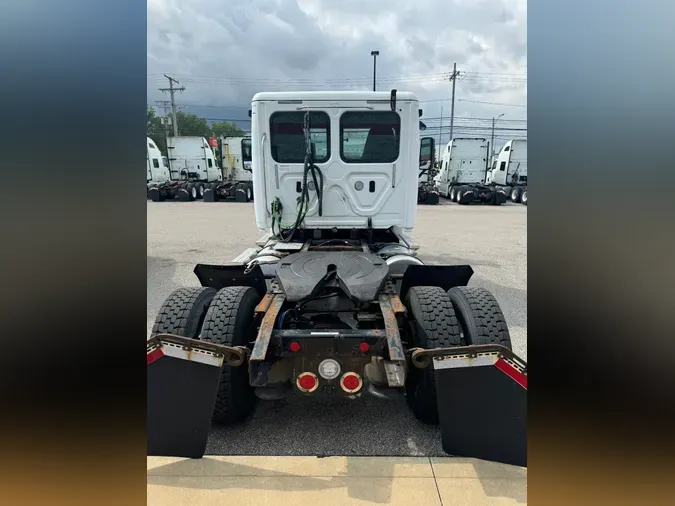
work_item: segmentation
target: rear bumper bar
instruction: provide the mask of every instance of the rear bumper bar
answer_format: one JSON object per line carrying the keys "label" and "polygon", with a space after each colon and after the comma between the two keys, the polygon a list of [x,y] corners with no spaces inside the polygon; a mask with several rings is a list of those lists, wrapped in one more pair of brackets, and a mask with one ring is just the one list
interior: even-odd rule
{"label": "rear bumper bar", "polygon": [[[526,420],[527,416],[527,364],[507,349],[495,344],[430,350],[413,348],[406,353],[414,367],[433,367],[435,377],[440,429],[443,449],[448,454],[482,459],[522,466],[527,466]],[[242,347],[230,347],[169,334],[159,334],[147,341],[147,455],[201,458],[204,454],[223,365],[240,366],[248,361],[249,350]],[[273,337],[318,337],[315,331],[273,331]],[[384,341],[385,331],[355,331],[350,337],[376,337]],[[337,335],[347,337],[347,333],[340,330]]]}

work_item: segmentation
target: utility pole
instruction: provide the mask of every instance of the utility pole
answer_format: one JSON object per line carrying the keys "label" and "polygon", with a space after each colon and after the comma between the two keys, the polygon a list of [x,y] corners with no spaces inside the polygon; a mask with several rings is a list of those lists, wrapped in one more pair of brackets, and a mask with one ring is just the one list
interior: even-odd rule
{"label": "utility pole", "polygon": [[179,88],[174,88],[173,84],[180,84],[178,81],[166,75],[164,75],[169,81],[169,88],[160,88],[159,90],[163,92],[170,92],[173,122],[173,130],[174,136],[178,136],[178,128],[176,114],[176,109],[174,95],[175,91],[185,91],[184,85]]}
{"label": "utility pole", "polygon": [[505,114],[503,113],[496,118],[496,120],[493,116],[492,120],[492,124],[491,147],[491,157],[493,157],[495,153],[494,146],[494,134],[496,121],[500,119]]}
{"label": "utility pole", "polygon": [[373,91],[376,91],[376,59],[379,54],[379,51],[371,51],[371,56],[373,56]]}
{"label": "utility pole", "polygon": [[166,100],[162,100],[160,101],[158,100],[154,102],[158,105],[158,106],[162,108],[164,113],[164,116],[168,116],[168,109],[171,102]]}
{"label": "utility pole", "polygon": [[171,102],[166,100],[156,101],[154,102],[163,109],[163,113],[162,124],[165,136],[169,135],[168,134],[168,116],[169,116],[168,112]]}
{"label": "utility pole", "polygon": [[450,79],[452,80],[452,96],[451,105],[450,128],[450,141],[453,137],[454,117],[454,113],[455,93],[455,88],[456,78],[459,74],[456,69],[456,62],[453,65],[453,73]]}

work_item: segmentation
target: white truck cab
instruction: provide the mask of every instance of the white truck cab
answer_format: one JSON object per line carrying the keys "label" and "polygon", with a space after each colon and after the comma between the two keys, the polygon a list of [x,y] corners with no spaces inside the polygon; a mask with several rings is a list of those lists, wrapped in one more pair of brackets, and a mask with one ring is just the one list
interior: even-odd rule
{"label": "white truck cab", "polygon": [[[168,157],[161,157],[159,150],[153,151],[154,155],[150,157],[150,150],[157,147],[148,138],[148,198],[156,202],[178,198],[182,201],[193,201],[203,197],[206,185],[223,181],[223,174],[212,149],[203,137],[177,136],[179,137],[167,137],[167,145]],[[151,178],[150,168],[157,171],[157,164],[161,170],[157,177],[153,171]]]}
{"label": "white truck cab", "polygon": [[485,182],[488,151],[488,141],[484,138],[453,138],[445,147],[442,152],[439,171],[435,181],[438,186],[440,194],[447,198],[451,198],[452,188],[459,185],[481,184]]}
{"label": "white truck cab", "polygon": [[[306,181],[310,203],[301,226],[307,229],[392,229],[401,232],[410,231],[414,225],[417,200],[420,148],[419,119],[419,103],[414,93],[393,91],[389,92],[369,92],[363,91],[267,92],[255,94],[252,101],[252,167],[256,223],[259,229],[266,232],[271,231],[275,217],[273,205],[281,204],[281,221],[283,226],[290,226],[296,221],[299,202]],[[313,153],[313,169],[306,166],[307,145]]]}
{"label": "white truck cab", "polygon": [[147,169],[146,179],[148,184],[164,182],[170,180],[170,173],[167,158],[162,156],[161,152],[151,138],[147,137],[146,140],[146,147]]}
{"label": "white truck cab", "polygon": [[249,181],[253,180],[252,169],[251,136],[228,137],[222,136],[219,140],[223,174],[224,179],[240,182]]}
{"label": "white truck cab", "polygon": [[184,180],[189,179],[204,182],[212,182],[223,180],[222,172],[217,162],[214,154],[206,139],[202,137],[180,136],[175,137],[167,137],[167,147],[172,180]]}
{"label": "white truck cab", "polygon": [[527,140],[510,140],[504,144],[491,168],[489,176],[489,182],[498,185],[511,186],[520,186],[527,185]]}

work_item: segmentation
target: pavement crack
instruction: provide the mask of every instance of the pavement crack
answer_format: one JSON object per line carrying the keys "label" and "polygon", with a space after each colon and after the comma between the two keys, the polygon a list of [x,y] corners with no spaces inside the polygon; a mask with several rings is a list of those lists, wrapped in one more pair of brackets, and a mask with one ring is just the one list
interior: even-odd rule
{"label": "pavement crack", "polygon": [[434,483],[437,491],[437,493],[441,506],[443,506],[443,503],[439,488],[432,461],[431,462],[431,457],[428,457],[429,463],[432,471],[432,475],[434,479]]}

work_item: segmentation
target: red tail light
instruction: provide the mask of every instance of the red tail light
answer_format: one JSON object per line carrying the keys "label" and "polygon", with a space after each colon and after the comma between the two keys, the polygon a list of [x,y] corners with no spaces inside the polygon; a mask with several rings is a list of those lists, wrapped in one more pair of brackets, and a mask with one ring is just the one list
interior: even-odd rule
{"label": "red tail light", "polygon": [[310,372],[306,372],[301,374],[297,377],[296,384],[299,390],[307,393],[312,392],[318,388],[318,380],[317,376]]}
{"label": "red tail light", "polygon": [[343,390],[348,393],[354,393],[361,389],[363,383],[361,377],[357,374],[352,372],[348,372],[343,375],[340,381],[340,384]]}

